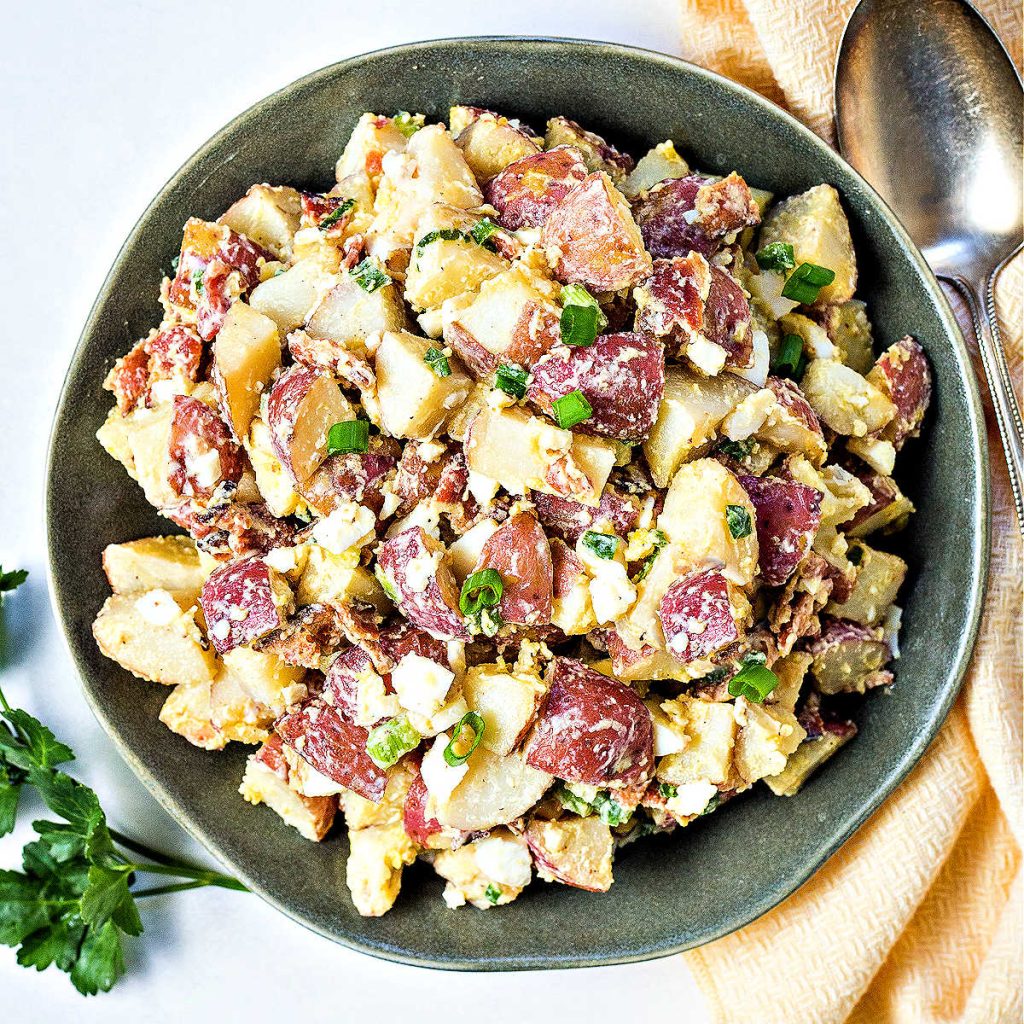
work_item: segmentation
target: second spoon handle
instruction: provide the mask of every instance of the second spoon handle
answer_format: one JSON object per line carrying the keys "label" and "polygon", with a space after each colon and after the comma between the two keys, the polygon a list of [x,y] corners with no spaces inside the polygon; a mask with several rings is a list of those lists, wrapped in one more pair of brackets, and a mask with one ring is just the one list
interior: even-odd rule
{"label": "second spoon handle", "polygon": [[973,285],[958,277],[952,281],[961,292],[969,305],[998,428],[1007,464],[1010,482],[1019,528],[1024,536],[1024,429],[1010,374],[1000,340],[995,315],[991,280],[985,284],[986,299],[984,303]]}

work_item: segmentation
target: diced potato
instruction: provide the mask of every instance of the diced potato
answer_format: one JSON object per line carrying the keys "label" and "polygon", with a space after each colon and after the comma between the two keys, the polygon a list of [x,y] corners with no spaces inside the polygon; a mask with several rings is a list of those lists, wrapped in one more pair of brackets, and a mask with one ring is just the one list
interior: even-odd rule
{"label": "diced potato", "polygon": [[473,571],[479,561],[483,548],[487,541],[500,527],[495,519],[483,519],[455,540],[448,549],[448,558],[455,577],[460,586]]}
{"label": "diced potato", "polygon": [[683,750],[665,756],[658,763],[657,780],[678,786],[696,782],[708,782],[716,785],[725,783],[730,774],[737,731],[733,705],[682,696],[662,703],[662,709],[668,716],[676,730],[687,738]]}
{"label": "diced potato", "polygon": [[877,473],[888,476],[894,471],[896,451],[892,442],[875,436],[851,437],[847,439],[847,450],[858,457]]}
{"label": "diced potato", "polygon": [[440,378],[424,359],[432,341],[404,332],[386,332],[376,353],[376,370],[378,385],[378,395],[384,427],[392,436],[425,440],[432,436],[469,396],[473,384],[453,356],[449,357],[450,375]]}
{"label": "diced potato", "polygon": [[624,195],[630,199],[649,189],[659,182],[671,178],[683,178],[691,172],[687,163],[677,152],[672,141],[668,140],[657,145],[642,157],[620,187]]}
{"label": "diced potato", "polygon": [[269,731],[276,716],[270,708],[256,701],[232,667],[226,663],[211,685],[210,694],[211,723],[226,740],[249,744],[259,744],[269,739]]}
{"label": "diced potato", "polygon": [[115,404],[110,410],[104,422],[97,432],[96,437],[106,452],[124,467],[130,477],[138,483],[138,477],[135,470],[130,444],[128,439],[130,430],[129,418],[123,415]]}
{"label": "diced potato", "polygon": [[327,252],[334,255],[334,260],[329,259],[327,255],[314,255],[298,261],[279,274],[270,278],[258,285],[250,295],[249,304],[253,309],[274,321],[283,336],[303,324],[316,305],[321,295],[327,292],[336,278],[337,262],[337,250],[332,248]]}
{"label": "diced potato", "polygon": [[527,731],[546,692],[546,687],[538,675],[505,670],[499,665],[488,664],[471,667],[463,680],[463,692],[470,709],[480,714],[486,724],[481,744],[499,756],[507,755],[517,746]]}
{"label": "diced potato", "polygon": [[173,420],[173,403],[166,403],[149,408],[140,407],[124,420],[126,446],[129,453],[134,477],[143,488],[147,501],[155,507],[166,507],[176,503],[179,497],[170,482],[171,469],[170,452],[171,433]]}
{"label": "diced potato", "polygon": [[274,450],[269,428],[261,418],[257,417],[252,420],[249,433],[244,442],[255,474],[257,486],[271,513],[279,517],[293,515],[303,504],[302,498],[296,489],[294,481]]}
{"label": "diced potato", "polygon": [[220,217],[219,221],[271,252],[278,260],[287,261],[291,258],[293,237],[299,226],[301,207],[301,197],[298,191],[288,186],[272,187],[266,184],[258,184],[253,186]]}
{"label": "diced potato", "polygon": [[713,438],[720,423],[739,403],[742,399],[757,390],[734,374],[722,374],[713,378],[706,378],[681,366],[666,367],[664,393],[657,420],[643,446],[654,481],[660,487],[666,487],[679,466]]}
{"label": "diced potato", "polygon": [[217,670],[216,658],[206,643],[194,619],[194,609],[183,613],[171,593],[155,588],[143,594],[115,594],[108,598],[93,624],[93,634],[101,651],[136,676],[166,685],[186,684],[212,681]]}
{"label": "diced potato", "polygon": [[[859,541],[852,545],[849,554],[858,568],[853,590],[847,600],[841,603],[830,601],[826,608],[827,613],[868,626],[878,625],[883,619],[894,601],[907,573],[907,564],[898,556],[873,549],[863,542]],[[859,562],[855,553],[859,553]]]}
{"label": "diced potato", "polygon": [[124,543],[107,545],[103,553],[103,568],[112,590],[119,594],[139,594],[156,589],[167,590],[185,610],[197,603],[206,574],[201,565],[195,543],[190,537],[176,536],[157,536]]}
{"label": "diced potato", "polygon": [[766,703],[793,712],[796,706],[808,668],[812,660],[810,655],[801,651],[792,653],[774,663],[772,669],[780,681],[766,698]]}
{"label": "diced potato", "polygon": [[391,608],[391,604],[373,573],[359,564],[354,564],[351,557],[330,552],[318,545],[312,545],[296,589],[296,600],[299,605],[314,604],[349,604],[354,601],[370,604],[381,614],[386,614]]}
{"label": "diced potato", "polygon": [[779,326],[783,335],[792,335],[802,340],[805,354],[811,359],[827,359],[838,358],[835,348],[826,331],[821,325],[808,317],[792,311],[779,319]]}
{"label": "diced potato", "polygon": [[562,116],[557,116],[550,119],[547,123],[544,141],[545,150],[549,150],[559,146],[570,146],[581,153],[590,172],[606,172],[616,184],[622,182],[633,167],[633,159],[627,154],[622,153],[600,136],[585,129],[574,121]]}
{"label": "diced potato", "polygon": [[402,869],[416,859],[416,847],[400,823],[348,831],[350,850],[346,870],[346,879],[356,910],[363,916],[378,917],[390,910],[396,899],[401,885]]}
{"label": "diced potato", "polygon": [[510,493],[522,495],[531,489],[572,498],[595,508],[616,459],[612,442],[564,430],[519,408],[495,409],[486,404],[474,419],[465,443],[467,463],[471,471],[498,481]]}
{"label": "diced potato", "polygon": [[773,776],[765,778],[765,782],[776,796],[795,796],[813,772],[834,754],[855,734],[855,729],[844,733],[826,732],[812,739],[805,740],[789,757],[783,770]]}
{"label": "diced potato", "polygon": [[453,850],[440,850],[434,858],[433,865],[436,872],[448,882],[443,893],[445,902],[451,909],[468,903],[480,909],[507,904],[516,898],[532,877],[531,857],[525,840],[507,829],[494,829],[491,834]]}
{"label": "diced potato", "polygon": [[389,152],[403,152],[406,148],[409,139],[394,123],[393,119],[365,112],[357,123],[336,166],[336,178],[339,182],[353,174],[366,173],[374,180],[380,175],[382,156]]}
{"label": "diced potato", "polygon": [[359,352],[363,350],[365,341],[371,335],[403,330],[406,325],[406,313],[398,287],[392,283],[386,284],[369,293],[363,290],[350,274],[342,274],[337,279],[337,284],[327,292],[309,316],[306,329],[313,337],[330,339],[342,347]]}
{"label": "diced potato", "polygon": [[537,864],[539,876],[547,882],[557,881],[592,892],[607,892],[613,881],[612,867],[614,842],[610,827],[596,816],[580,817],[570,816],[559,820],[545,820],[535,817],[529,824],[526,835]]}
{"label": "diced potato", "polygon": [[191,683],[175,685],[165,701],[159,714],[159,720],[171,731],[181,736],[193,745],[208,750],[221,750],[229,740],[212,723],[211,684],[209,680],[197,680]]}
{"label": "diced potato", "polygon": [[259,407],[262,394],[269,387],[272,376],[281,364],[281,347],[277,323],[243,302],[236,302],[229,310],[213,344],[214,374],[221,396],[222,411],[237,441],[244,438]]}
{"label": "diced potato", "polygon": [[[756,514],[748,494],[733,474],[718,461],[711,459],[701,459],[683,465],[673,477],[658,524],[670,540],[676,543],[693,566],[720,563],[722,574],[731,582],[744,586],[753,580],[758,568],[758,542],[755,528]],[[734,537],[730,524],[742,519],[744,514],[749,517],[749,532]],[[729,507],[738,510],[730,516]]]}
{"label": "diced potato", "polygon": [[811,361],[801,383],[802,389],[808,401],[821,420],[837,433],[857,437],[879,430],[892,419],[896,412],[894,405],[881,391],[853,369],[834,359],[816,359]]}
{"label": "diced potato", "polygon": [[859,478],[865,483],[871,493],[871,502],[857,512],[855,516],[844,524],[844,530],[849,538],[862,538],[880,530],[887,533],[900,529],[914,510],[912,502],[905,496],[892,478],[880,475],[863,475]]}
{"label": "diced potato", "polygon": [[867,375],[875,361],[873,347],[872,328],[867,316],[865,302],[852,299],[838,305],[824,307],[816,315],[839,353],[839,357],[845,364],[863,375]]}
{"label": "diced potato", "polygon": [[275,717],[284,713],[289,707],[302,701],[307,694],[307,688],[303,681],[307,672],[302,668],[287,664],[270,651],[256,651],[248,648],[240,647],[225,653],[223,657],[224,666],[250,699],[269,710]]}
{"label": "diced potato", "polygon": [[507,118],[486,111],[457,134],[456,144],[462,151],[478,182],[485,183],[514,161],[541,152],[540,148],[524,129],[509,123]]}
{"label": "diced potato", "polygon": [[792,712],[778,705],[761,705],[739,698],[736,703],[736,714],[740,725],[734,749],[734,765],[740,777],[746,782],[751,783],[767,776],[775,775],[784,770],[789,756],[799,745],[807,734]]}
{"label": "diced potato", "polygon": [[762,225],[759,243],[761,247],[777,241],[793,245],[796,265],[807,262],[831,269],[835,274],[834,281],[820,290],[816,305],[839,304],[851,299],[856,288],[857,278],[856,259],[848,222],[841,205],[839,194],[831,185],[821,184],[781,202],[769,211]]}

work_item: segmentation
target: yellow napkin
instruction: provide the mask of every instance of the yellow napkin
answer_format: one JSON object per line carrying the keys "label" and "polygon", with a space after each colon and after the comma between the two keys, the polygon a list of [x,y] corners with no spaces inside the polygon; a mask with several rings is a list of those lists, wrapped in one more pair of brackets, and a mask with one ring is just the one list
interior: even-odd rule
{"label": "yellow napkin", "polygon": [[[790,899],[746,929],[684,955],[707,998],[713,1019],[724,1024],[951,1024],[998,1024],[1021,1021],[1022,912],[1024,908],[1021,725],[1022,699],[1022,550],[991,410],[987,408],[994,510],[991,579],[979,643],[965,688],[942,731],[916,769],[857,835]],[[832,70],[840,36],[855,0],[682,0],[681,56],[750,85],[786,107],[832,142]],[[1003,335],[1015,382],[1021,379],[1023,262],[1019,256],[1002,275],[996,295]],[[1021,66],[1021,4],[997,0],[978,5]],[[974,337],[960,308],[965,337]]]}

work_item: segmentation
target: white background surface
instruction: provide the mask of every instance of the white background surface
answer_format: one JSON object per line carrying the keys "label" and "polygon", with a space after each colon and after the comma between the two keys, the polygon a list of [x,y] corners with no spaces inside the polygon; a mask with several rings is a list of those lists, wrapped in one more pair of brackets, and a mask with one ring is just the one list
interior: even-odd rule
{"label": "white background surface", "polygon": [[[48,608],[42,499],[47,435],[63,374],[94,295],[128,230],[164,181],[205,139],[247,106],[303,74],[347,56],[400,42],[454,35],[500,33],[576,35],[672,51],[676,43],[676,0],[535,0],[300,2],[37,2],[6,8],[0,80],[2,281],[5,300],[0,397],[0,561],[9,568],[25,566],[32,578],[7,608],[12,651],[2,682],[11,701],[42,715],[79,754],[78,775],[97,788],[114,825],[158,847],[208,859],[160,809],[124,765],[88,710]],[[427,1011],[436,1020],[596,1022],[622,1017],[696,1024],[707,1020],[698,992],[680,959],[585,971],[460,976],[388,964],[347,951],[311,934],[249,895],[203,890],[145,902],[146,935],[128,946],[128,974],[111,993],[85,1002],[55,968],[39,974],[16,967],[12,950],[0,947],[1,1016],[14,1023],[281,1020],[402,1021]],[[19,842],[0,840],[0,866],[15,866]]]}

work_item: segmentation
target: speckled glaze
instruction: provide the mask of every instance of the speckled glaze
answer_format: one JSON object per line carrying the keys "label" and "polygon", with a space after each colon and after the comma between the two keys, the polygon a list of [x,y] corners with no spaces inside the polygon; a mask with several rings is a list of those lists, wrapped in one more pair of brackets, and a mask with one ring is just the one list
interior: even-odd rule
{"label": "speckled glaze", "polygon": [[[167,809],[226,865],[264,898],[309,928],[350,947],[400,962],[456,969],[503,970],[595,965],[640,960],[683,950],[726,934],[769,910],[807,880],[881,803],[917,761],[947,714],[964,674],[975,636],[986,576],[988,549],[987,456],[975,379],[946,300],[915,247],[876,194],[831,150],[782,110],[729,80],[667,56],[608,44],[565,40],[496,38],[426,42],[360,56],[313,73],[252,107],[215,136],[173,176],[136,225],[105,281],[76,349],[56,416],[49,459],[47,505],[52,590],[56,609],[90,703],[128,763]],[[327,189],[335,160],[361,111],[417,110],[439,119],[457,102],[489,106],[541,126],[551,114],[567,114],[637,154],[669,136],[698,168],[724,173],[737,168],[753,184],[786,195],[825,181],[837,187],[849,212],[861,274],[860,295],[868,301],[879,348],[909,332],[921,339],[935,369],[935,400],[923,434],[902,456],[900,481],[919,509],[909,530],[892,545],[909,563],[901,654],[893,693],[871,695],[860,714],[861,732],[793,799],[774,798],[761,787],[691,827],[630,845],[615,861],[615,886],[604,896],[537,882],[516,902],[496,912],[448,911],[440,899],[442,883],[424,864],[408,869],[396,908],[382,919],[361,919],[352,908],[344,880],[347,841],[336,831],[323,845],[308,844],[266,808],[250,808],[237,794],[247,747],[211,754],[191,747],[156,720],[166,689],[139,681],[98,654],[89,627],[108,592],[99,561],[105,544],[169,531],[122,469],[93,440],[112,400],[100,385],[112,361],[160,320],[156,289],[179,245],[181,227],[189,214],[214,218],[255,181]]]}

